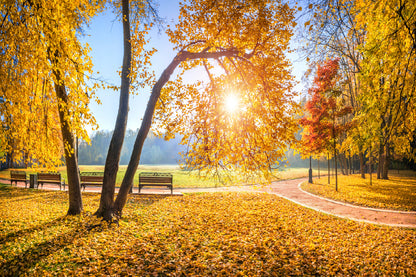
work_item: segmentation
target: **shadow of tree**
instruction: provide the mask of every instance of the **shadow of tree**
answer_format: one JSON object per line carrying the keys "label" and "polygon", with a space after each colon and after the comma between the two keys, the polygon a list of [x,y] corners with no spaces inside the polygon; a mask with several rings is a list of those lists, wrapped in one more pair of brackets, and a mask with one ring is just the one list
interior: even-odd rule
{"label": "shadow of tree", "polygon": [[[73,225],[69,232],[56,234],[52,239],[39,243],[35,244],[22,253],[16,255],[0,264],[0,276],[18,276],[27,274],[31,268],[32,268],[42,259],[74,243],[78,239],[89,235],[89,233],[99,231],[98,229],[94,229],[88,228],[88,223],[84,222],[80,222]],[[27,235],[35,231],[42,231],[60,224],[65,224],[65,216],[54,220],[48,223],[40,225],[30,228],[15,232],[3,237],[0,242],[3,243],[8,240],[25,237]]]}

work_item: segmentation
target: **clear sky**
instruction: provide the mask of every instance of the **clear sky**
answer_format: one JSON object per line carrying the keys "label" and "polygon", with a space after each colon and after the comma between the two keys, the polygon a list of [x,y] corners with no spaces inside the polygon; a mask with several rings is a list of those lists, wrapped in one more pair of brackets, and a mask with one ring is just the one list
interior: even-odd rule
{"label": "clear sky", "polygon": [[[112,84],[119,86],[121,81],[117,71],[121,69],[123,54],[123,44],[122,27],[121,23],[112,12],[107,10],[94,18],[90,26],[84,30],[87,35],[81,40],[88,43],[92,49],[91,54],[94,66],[94,71],[100,73],[93,76]],[[96,91],[102,103],[102,104],[91,103],[90,107],[96,119],[99,126],[99,130],[113,130],[117,114],[119,102],[119,92],[110,90]],[[153,30],[150,34],[151,38],[149,47],[154,47],[159,51],[152,56],[152,67],[155,72],[157,79],[174,56],[173,46],[169,41],[167,36],[163,31],[159,34],[157,30]],[[130,95],[130,108],[127,129],[135,129],[139,128],[150,93],[150,88],[146,88],[140,90],[139,95]],[[179,1],[175,0],[159,0],[159,14],[170,26],[177,19],[179,12]],[[297,61],[297,55],[291,55],[294,66],[293,74],[300,80],[305,68],[304,63]],[[299,85],[297,89],[302,89]]]}

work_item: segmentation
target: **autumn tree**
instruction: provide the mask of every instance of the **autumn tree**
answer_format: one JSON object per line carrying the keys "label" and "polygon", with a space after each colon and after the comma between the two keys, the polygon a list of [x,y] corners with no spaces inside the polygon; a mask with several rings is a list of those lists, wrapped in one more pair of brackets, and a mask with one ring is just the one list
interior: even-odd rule
{"label": "autumn tree", "polygon": [[352,108],[339,101],[338,97],[341,93],[340,81],[338,73],[339,65],[339,59],[326,60],[322,65],[318,65],[317,71],[313,86],[309,91],[311,94],[311,98],[306,104],[307,111],[309,112],[309,116],[301,119],[301,124],[306,127],[305,131],[302,137],[303,145],[307,146],[307,151],[311,151],[318,153],[325,149],[329,150],[331,149],[334,160],[336,187],[338,191],[337,176],[337,143],[341,135],[351,126],[342,121],[343,117],[352,111]]}
{"label": "autumn tree", "polygon": [[88,55],[89,47],[79,43],[77,30],[81,29],[101,7],[101,1],[31,1],[3,2],[1,12],[1,68],[0,74],[2,79],[1,88],[2,97],[6,100],[1,106],[2,117],[8,128],[2,130],[4,136],[8,138],[7,150],[25,154],[28,161],[51,167],[58,165],[63,151],[67,168],[69,195],[69,205],[68,214],[79,214],[83,208],[80,187],[77,161],[74,152],[74,135],[88,139],[84,126],[96,122],[87,108],[93,93],[92,89],[86,86],[85,76],[91,73],[91,62]]}
{"label": "autumn tree", "polygon": [[[174,29],[169,28],[167,32],[177,51],[176,55],[153,86],[152,91],[134,147],[128,167],[116,199],[112,202],[115,187],[114,183],[104,183],[103,196],[98,213],[108,220],[121,216],[139,162],[143,144],[153,122],[157,125],[155,131],[164,129],[166,138],[172,137],[174,133],[185,134],[182,143],[189,145],[187,164],[193,168],[204,169],[210,172],[219,168],[238,168],[245,172],[257,170],[267,176],[270,167],[283,157],[285,148],[293,141],[297,125],[293,118],[297,111],[297,106],[293,99],[292,80],[289,70],[290,64],[285,55],[289,50],[288,46],[294,24],[293,9],[286,4],[277,3],[273,1],[223,1],[202,0],[181,3],[179,21]],[[208,81],[185,85],[182,81],[182,75],[187,71],[194,68],[202,68],[206,72]],[[224,107],[225,99],[231,94],[238,102],[236,112],[231,114]],[[168,81],[176,68],[180,69],[174,81]]]}
{"label": "autumn tree", "polygon": [[415,153],[412,144],[414,134],[416,130],[415,105],[416,80],[414,72],[416,72],[416,2],[407,0],[379,1],[375,4],[367,5],[366,1],[357,0],[354,4],[355,19],[358,25],[366,31],[365,42],[360,45],[365,57],[362,64],[363,69],[360,75],[360,80],[364,89],[360,99],[363,105],[361,123],[371,127],[368,131],[368,135],[372,142],[376,141],[378,149],[378,167],[377,178],[388,179],[389,160],[393,151],[411,159],[415,159]]}
{"label": "autumn tree", "polygon": [[[147,66],[151,64],[149,58],[154,52],[154,50],[144,50],[146,42],[145,37],[153,21],[159,22],[156,9],[151,1],[136,1],[122,0],[121,3],[118,1],[113,2],[115,11],[121,11],[121,18],[123,29],[123,59],[121,75],[121,84],[120,88],[115,88],[120,90],[119,107],[114,130],[110,143],[105,163],[104,174],[100,205],[95,214],[100,217],[110,219],[114,216],[112,208],[114,200],[116,178],[127,124],[129,105],[129,93],[132,93],[131,84],[134,83],[137,87],[141,87],[151,82],[153,76],[149,72]],[[129,19],[133,10],[133,16],[132,20]],[[143,24],[143,20],[148,20],[147,24]]]}
{"label": "autumn tree", "polygon": [[[342,74],[346,86],[342,96],[348,105],[352,107],[352,115],[347,120],[351,120],[360,114],[361,106],[359,99],[361,92],[361,85],[359,78],[363,56],[360,46],[364,40],[364,29],[356,24],[353,6],[354,1],[344,0],[311,0],[306,3],[307,9],[304,9],[303,19],[304,23],[300,25],[300,36],[305,43],[302,46],[303,51],[311,64],[318,63],[328,57],[335,58],[339,58],[339,74]],[[360,129],[360,125],[354,125],[347,136],[342,142],[342,149],[348,149],[348,155],[358,155],[360,162],[361,177],[365,179],[365,135]],[[343,163],[347,162],[346,156],[342,156]]]}

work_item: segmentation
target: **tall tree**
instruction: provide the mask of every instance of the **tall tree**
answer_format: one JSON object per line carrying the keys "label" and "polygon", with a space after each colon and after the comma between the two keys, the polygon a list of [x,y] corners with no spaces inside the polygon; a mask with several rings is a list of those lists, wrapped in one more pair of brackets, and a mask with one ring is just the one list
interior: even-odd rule
{"label": "tall tree", "polygon": [[325,61],[322,65],[318,65],[316,76],[314,80],[314,86],[309,90],[311,94],[311,99],[306,103],[306,107],[309,113],[308,117],[301,118],[301,124],[306,127],[305,132],[302,137],[303,145],[305,145],[308,151],[312,151],[316,153],[320,153],[326,148],[327,150],[331,149],[334,158],[335,178],[335,187],[338,191],[337,174],[337,142],[342,134],[351,126],[340,119],[352,111],[351,107],[346,105],[337,99],[341,92],[340,82],[338,73],[339,65],[339,59]]}
{"label": "tall tree", "polygon": [[[77,162],[74,153],[74,135],[89,139],[84,127],[95,122],[87,107],[93,91],[85,85],[85,75],[91,73],[91,63],[88,54],[89,48],[79,42],[76,30],[80,30],[101,7],[101,1],[41,1],[31,0],[27,1],[3,2],[1,13],[2,21],[1,30],[1,57],[2,95],[7,103],[4,107],[4,111],[10,115],[8,123],[9,130],[7,134],[12,142],[21,144],[19,150],[27,153],[28,160],[37,162],[51,166],[56,166],[60,158],[60,145],[63,149],[67,167],[69,194],[69,205],[68,214],[79,214],[83,208],[80,190]],[[40,142],[32,143],[35,137]],[[60,134],[55,130],[61,130]]]}
{"label": "tall tree", "polygon": [[[361,106],[359,99],[361,92],[361,84],[359,78],[363,56],[360,46],[364,38],[364,29],[356,24],[353,6],[354,1],[344,0],[310,0],[308,5],[309,9],[305,9],[305,23],[300,25],[301,35],[304,39],[305,43],[303,47],[304,52],[312,64],[318,63],[328,57],[333,58],[339,58],[339,74],[342,74],[346,85],[341,97],[353,108],[353,115],[345,119],[349,121],[360,114]],[[360,125],[356,124],[349,132],[348,137],[343,138],[342,142],[342,149],[348,149],[348,155],[354,155],[358,154],[360,162],[360,169],[362,178],[365,178],[365,170],[364,155],[366,142]]]}
{"label": "tall tree", "polygon": [[[141,26],[142,19],[154,17],[157,21],[157,15],[151,1],[137,1],[121,0],[121,6],[119,1],[115,2],[115,9],[121,9],[121,19],[123,27],[123,61],[122,68],[119,107],[115,127],[109,147],[105,163],[103,184],[99,208],[95,214],[100,217],[107,219],[113,218],[113,206],[117,173],[127,124],[129,105],[129,96],[131,83],[137,81],[137,77],[143,77],[144,79],[140,86],[149,83],[152,76],[148,76],[145,68],[149,63],[149,58],[155,50],[145,51],[144,46],[146,42],[145,35],[150,28],[145,25]],[[133,7],[134,15],[132,21],[130,20],[131,6]],[[134,45],[134,55],[133,57],[132,45]],[[131,29],[133,29],[133,37],[131,34]]]}
{"label": "tall tree", "polygon": [[395,0],[391,1],[383,0],[368,6],[365,1],[356,0],[354,4],[355,19],[358,25],[366,31],[365,42],[361,44],[361,48],[364,54],[363,69],[360,75],[360,79],[365,91],[360,98],[363,106],[362,117],[364,123],[371,126],[369,136],[373,140],[377,140],[379,161],[377,178],[388,179],[389,162],[392,149],[409,158],[415,158],[411,145],[416,128],[415,119],[415,107],[416,78],[414,73],[416,69],[416,2],[406,0]]}
{"label": "tall tree", "polygon": [[[284,154],[287,144],[292,142],[297,126],[293,116],[297,111],[297,106],[293,98],[295,94],[291,91],[292,81],[289,71],[289,62],[285,57],[294,24],[293,9],[286,4],[277,3],[273,1],[223,1],[202,0],[181,3],[179,22],[174,30],[168,28],[167,32],[178,53],[164,71],[153,87],[127,170],[114,204],[110,203],[115,186],[105,188],[107,202],[100,204],[100,213],[107,220],[120,216],[133,182],[133,177],[138,165],[143,144],[152,124],[153,116],[156,108],[157,130],[164,129],[167,139],[174,133],[186,134],[182,142],[190,146],[189,156],[200,157],[186,160],[191,166],[211,170],[221,167],[230,168],[239,168],[246,172],[260,170],[267,175],[270,168]],[[181,75],[188,70],[199,66],[207,72],[209,82],[183,85]],[[238,115],[233,116],[224,109],[224,101],[231,92],[239,101]],[[171,76],[177,67],[182,68],[174,82],[168,82]]]}

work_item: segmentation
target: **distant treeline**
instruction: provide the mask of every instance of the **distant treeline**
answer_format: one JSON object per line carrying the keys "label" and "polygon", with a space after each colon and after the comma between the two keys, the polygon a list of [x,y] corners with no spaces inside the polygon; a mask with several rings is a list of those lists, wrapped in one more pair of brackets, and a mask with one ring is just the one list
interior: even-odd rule
{"label": "distant treeline", "polygon": [[[163,138],[159,138],[149,133],[149,134],[144,144],[140,160],[140,164],[177,164],[181,158],[179,152],[185,151],[185,146],[179,144],[182,139],[177,137],[166,142]],[[91,145],[88,145],[85,141],[80,142],[78,156],[79,164],[84,165],[104,165],[113,131],[96,131],[91,137]],[[134,144],[138,131],[128,130],[126,134],[121,154],[120,161],[120,165],[127,165],[130,159]]]}

